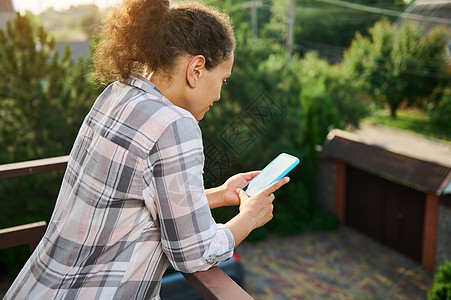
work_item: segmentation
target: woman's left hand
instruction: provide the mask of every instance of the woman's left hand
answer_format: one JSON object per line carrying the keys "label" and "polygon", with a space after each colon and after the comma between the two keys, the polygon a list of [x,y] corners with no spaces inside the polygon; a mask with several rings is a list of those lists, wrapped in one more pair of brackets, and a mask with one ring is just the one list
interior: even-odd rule
{"label": "woman's left hand", "polygon": [[253,172],[241,173],[237,174],[231,177],[221,186],[220,186],[223,205],[221,206],[225,206],[240,205],[240,199],[238,194],[236,190],[242,188],[257,175],[261,172],[259,171],[251,171]]}

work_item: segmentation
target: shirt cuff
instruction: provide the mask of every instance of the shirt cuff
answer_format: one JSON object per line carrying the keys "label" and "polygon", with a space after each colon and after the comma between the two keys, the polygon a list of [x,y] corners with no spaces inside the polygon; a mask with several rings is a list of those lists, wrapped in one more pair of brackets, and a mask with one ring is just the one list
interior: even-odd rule
{"label": "shirt cuff", "polygon": [[232,233],[228,227],[222,224],[217,224],[217,235],[218,239],[213,241],[208,250],[204,255],[205,261],[213,266],[218,264],[231,258],[234,251],[235,241]]}

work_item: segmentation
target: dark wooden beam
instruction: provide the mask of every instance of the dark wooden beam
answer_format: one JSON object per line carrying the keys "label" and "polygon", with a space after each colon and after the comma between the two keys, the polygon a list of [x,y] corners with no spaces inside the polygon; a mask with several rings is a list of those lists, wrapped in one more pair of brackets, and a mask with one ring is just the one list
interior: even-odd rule
{"label": "dark wooden beam", "polygon": [[43,159],[15,163],[0,165],[0,179],[5,178],[16,177],[33,174],[52,171],[57,170],[63,170],[66,168],[69,156],[61,156],[58,157]]}
{"label": "dark wooden beam", "polygon": [[30,250],[32,253],[40,241],[44,234],[46,229],[46,221],[41,221],[39,222],[23,225],[2,229],[0,229],[0,249],[12,247],[29,244],[30,246]]}
{"label": "dark wooden beam", "polygon": [[335,197],[334,206],[335,214],[341,224],[345,224],[346,200],[346,163],[341,160],[335,160]]}
{"label": "dark wooden beam", "polygon": [[424,218],[423,231],[422,254],[421,262],[424,267],[430,271],[434,271],[435,263],[436,240],[437,236],[438,217],[439,209],[439,196],[433,193],[427,193],[426,196]]}

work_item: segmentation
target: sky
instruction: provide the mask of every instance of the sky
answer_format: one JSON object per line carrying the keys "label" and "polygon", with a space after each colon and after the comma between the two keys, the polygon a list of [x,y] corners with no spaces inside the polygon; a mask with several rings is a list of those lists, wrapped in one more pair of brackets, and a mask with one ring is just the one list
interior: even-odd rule
{"label": "sky", "polygon": [[57,10],[66,9],[71,6],[75,6],[85,4],[94,4],[101,8],[108,6],[114,5],[120,2],[120,0],[12,0],[13,6],[17,11],[24,12],[28,10],[34,13],[34,14],[38,14],[43,11],[51,7]]}

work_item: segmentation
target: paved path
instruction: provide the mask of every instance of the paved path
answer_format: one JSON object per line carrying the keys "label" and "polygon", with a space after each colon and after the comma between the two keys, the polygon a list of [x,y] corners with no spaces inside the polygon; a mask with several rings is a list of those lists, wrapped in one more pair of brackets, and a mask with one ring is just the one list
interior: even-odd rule
{"label": "paved path", "polygon": [[411,300],[426,299],[427,291],[431,288],[433,281],[433,273],[427,271],[419,264],[348,227],[343,226],[339,230],[331,232],[305,233],[298,236],[284,237],[268,237],[263,241],[256,243],[245,242],[236,249],[245,268],[245,278],[246,289],[252,297],[258,300],[273,299],[362,299],[366,300],[389,299],[406,299]]}

